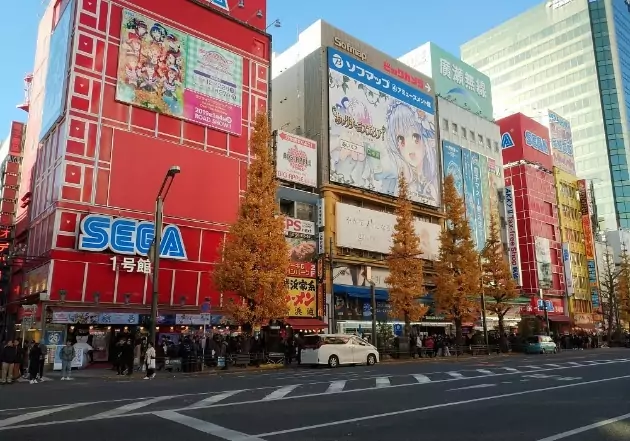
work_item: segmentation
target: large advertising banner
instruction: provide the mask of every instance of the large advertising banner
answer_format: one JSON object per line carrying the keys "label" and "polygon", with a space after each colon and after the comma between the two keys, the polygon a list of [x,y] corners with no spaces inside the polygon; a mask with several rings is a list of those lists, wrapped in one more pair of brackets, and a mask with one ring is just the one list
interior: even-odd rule
{"label": "large advertising banner", "polygon": [[122,102],[193,122],[236,135],[242,134],[242,106],[243,60],[241,56],[167,26],[130,10],[123,10],[116,94],[116,99]]}
{"label": "large advertising banner", "polygon": [[462,170],[462,147],[447,141],[442,141],[443,169],[444,178],[449,175],[453,176],[455,187],[460,197],[464,200],[464,186]]}
{"label": "large advertising banner", "polygon": [[539,288],[544,289],[548,289],[552,288],[553,282],[552,276],[551,259],[550,243],[549,239],[540,237],[535,237],[535,254],[537,265],[537,269]]}
{"label": "large advertising banner", "polygon": [[74,8],[74,1],[68,1],[56,26],[50,38],[48,61],[45,83],[44,94],[44,100],[41,119],[41,129],[39,138],[40,140],[45,137],[61,116],[65,108],[65,103],[68,80],[68,72],[70,45],[70,39],[73,28]]}
{"label": "large advertising banner", "polygon": [[315,279],[310,279],[290,277],[285,279],[285,284],[287,288],[287,292],[286,299],[289,311],[288,312],[288,317],[307,317],[312,318],[316,317],[316,283]]}
{"label": "large advertising banner", "polygon": [[[475,225],[476,229],[475,233],[476,237],[477,249],[480,251],[485,247],[486,235],[484,213],[484,208],[482,192],[482,179],[480,163],[480,154],[471,151],[471,159],[473,182],[473,191],[475,211]],[[487,174],[483,180],[483,181],[487,181]]]}
{"label": "large advertising banner", "polygon": [[573,296],[574,292],[572,272],[570,255],[570,245],[567,241],[562,244],[562,256],[565,281],[567,296]]}
{"label": "large advertising banner", "polygon": [[441,201],[438,150],[436,140],[434,98],[395,79],[360,61],[334,49],[328,48],[330,152],[330,181],[396,197],[398,193],[398,178],[403,172],[409,185],[410,200],[438,208]]}
{"label": "large advertising banner", "polygon": [[471,235],[475,244],[477,244],[477,235],[476,237],[477,226],[475,210],[474,187],[472,167],[472,159],[470,150],[462,148],[462,163],[464,182],[464,200],[466,208],[466,216],[470,225]]}
{"label": "large advertising banner", "polygon": [[505,207],[507,228],[508,250],[509,263],[513,279],[515,280],[518,286],[522,286],[520,262],[520,253],[518,235],[518,228],[516,216],[516,212],[514,192],[514,186],[506,186],[504,190],[504,201]]}
{"label": "large advertising banner", "polygon": [[310,263],[309,269],[314,267],[314,263],[317,258],[317,235],[315,223],[310,221],[306,221],[293,218],[285,217],[285,238],[288,244],[291,262],[304,263]]}
{"label": "large advertising banner", "polygon": [[317,187],[317,143],[310,139],[294,135],[283,131],[279,131],[276,140],[276,174],[277,178],[282,180],[296,183],[312,187]]}
{"label": "large advertising banner", "polygon": [[479,164],[481,179],[482,210],[484,225],[484,230],[485,238],[489,237],[490,229],[491,206],[490,187],[490,181],[493,177],[489,175],[488,166],[488,159],[486,156],[480,155]]}
{"label": "large advertising banner", "polygon": [[572,175],[576,175],[575,161],[574,157],[572,139],[571,127],[569,121],[549,109],[548,113],[549,131],[549,135],[552,148],[554,166],[559,168]]}

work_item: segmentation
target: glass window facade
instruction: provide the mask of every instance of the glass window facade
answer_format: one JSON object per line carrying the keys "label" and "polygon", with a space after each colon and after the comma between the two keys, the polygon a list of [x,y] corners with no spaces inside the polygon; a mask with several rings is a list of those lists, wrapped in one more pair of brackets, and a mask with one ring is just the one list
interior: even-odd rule
{"label": "glass window facade", "polygon": [[[521,112],[535,119],[542,118],[549,108],[570,119],[578,176],[594,181],[596,203],[602,229],[630,228],[630,191],[628,179],[627,134],[627,92],[630,82],[630,16],[625,0],[592,0],[588,1],[573,1],[556,8],[548,7],[544,2],[463,45],[461,49],[462,59],[488,75],[492,82],[495,119],[517,112]],[[616,36],[611,44],[611,33]]]}

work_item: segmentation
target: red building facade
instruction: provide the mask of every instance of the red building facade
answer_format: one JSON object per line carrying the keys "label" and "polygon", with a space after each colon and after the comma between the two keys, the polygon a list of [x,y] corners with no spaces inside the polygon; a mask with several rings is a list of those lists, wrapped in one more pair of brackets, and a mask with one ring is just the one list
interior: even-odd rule
{"label": "red building facade", "polygon": [[[502,138],[505,185],[509,192],[516,220],[513,227],[508,216],[508,235],[512,231],[516,247],[509,250],[511,265],[517,262],[521,272],[513,270],[520,277],[519,284],[523,293],[538,298],[542,289],[543,297],[551,301],[553,308],[548,314],[553,317],[563,317],[567,315],[562,259],[562,250],[554,179],[552,171],[553,165],[547,128],[522,114],[515,114],[498,121],[501,130]],[[537,310],[535,301],[523,312],[539,314],[544,308]]]}
{"label": "red building facade", "polygon": [[[172,259],[164,255],[160,262],[159,313],[199,313],[199,305],[209,299],[214,313],[220,314],[223,297],[212,287],[212,266],[219,258],[219,248],[230,224],[235,220],[239,199],[246,186],[246,172],[250,157],[248,139],[256,113],[268,110],[270,38],[265,32],[266,1],[249,0],[228,10],[214,6],[214,2],[195,0],[152,1],[148,0],[53,0],[41,22],[31,93],[15,244],[26,244],[27,251],[13,275],[11,305],[38,303],[51,314],[77,310],[99,312],[128,311],[140,314],[149,313],[152,287],[140,246],[130,253],[117,254],[113,245],[93,252],[79,246],[87,214],[152,223],[155,200],[164,176],[172,165],[181,167],[164,205],[164,223],[178,231],[186,258]],[[51,95],[58,92],[49,87],[57,44],[55,33],[69,19],[68,63],[59,116],[50,123]],[[219,76],[203,75],[207,69]],[[112,244],[114,230],[107,233]],[[134,230],[131,242],[138,243]]]}

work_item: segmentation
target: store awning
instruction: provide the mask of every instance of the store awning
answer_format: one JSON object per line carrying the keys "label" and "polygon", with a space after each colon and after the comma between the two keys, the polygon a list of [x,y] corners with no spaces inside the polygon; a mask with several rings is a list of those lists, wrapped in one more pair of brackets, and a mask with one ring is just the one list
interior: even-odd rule
{"label": "store awning", "polygon": [[[350,285],[334,284],[334,290],[335,294],[346,294],[351,297],[366,299],[370,299],[371,297],[370,287],[362,286],[354,286]],[[387,289],[379,288],[375,288],[375,296],[377,300],[388,300],[389,296]]]}
{"label": "store awning", "polygon": [[549,321],[554,322],[562,323],[566,323],[571,322],[571,319],[567,316],[563,315],[553,316],[549,315],[551,316],[548,316]]}
{"label": "store awning", "polygon": [[329,327],[326,323],[321,320],[313,318],[289,318],[284,320],[285,324],[290,326],[296,329],[302,330],[323,329]]}

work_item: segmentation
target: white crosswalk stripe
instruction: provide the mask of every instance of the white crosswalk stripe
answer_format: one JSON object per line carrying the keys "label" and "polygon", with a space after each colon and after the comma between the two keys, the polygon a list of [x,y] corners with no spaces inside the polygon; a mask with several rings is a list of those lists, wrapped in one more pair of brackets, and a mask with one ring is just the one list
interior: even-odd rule
{"label": "white crosswalk stripe", "polygon": [[269,394],[262,399],[262,401],[267,401],[279,399],[284,397],[300,386],[299,384],[297,385],[292,385],[284,386]]}
{"label": "white crosswalk stripe", "polygon": [[56,413],[62,412],[76,407],[72,405],[68,405],[66,406],[62,406],[50,408],[28,413],[26,413],[12,417],[0,420],[0,428],[21,423],[38,418],[40,418],[51,414]]}
{"label": "white crosswalk stripe", "polygon": [[518,369],[507,367],[505,367],[501,368],[509,372],[515,372],[513,373],[521,372]]}
{"label": "white crosswalk stripe", "polygon": [[234,391],[229,391],[216,394],[199,401],[189,407],[201,407],[210,406],[222,401],[239,393],[243,390],[232,390]]}
{"label": "white crosswalk stripe", "polygon": [[418,383],[427,383],[431,382],[431,380],[427,375],[421,374],[413,374],[413,376]]}
{"label": "white crosswalk stripe", "polygon": [[163,401],[173,398],[172,396],[163,396],[154,398],[151,399],[138,401],[98,414],[93,417],[95,419],[106,418],[127,413],[138,410],[144,407]]}
{"label": "white crosswalk stripe", "polygon": [[485,369],[477,369],[476,371],[485,375],[494,375],[494,371],[493,373],[491,370]]}
{"label": "white crosswalk stripe", "polygon": [[464,375],[458,372],[446,372],[446,374],[452,377],[457,379],[464,378]]}
{"label": "white crosswalk stripe", "polygon": [[345,386],[347,381],[345,380],[338,380],[340,381],[335,381],[331,382],[326,391],[326,393],[337,393],[343,390]]}
{"label": "white crosswalk stripe", "polygon": [[568,364],[575,366],[582,366],[582,364],[577,362],[568,362]]}
{"label": "white crosswalk stripe", "polygon": [[389,377],[377,377],[375,381],[376,383],[376,387],[379,388],[387,387],[391,386],[391,383]]}

